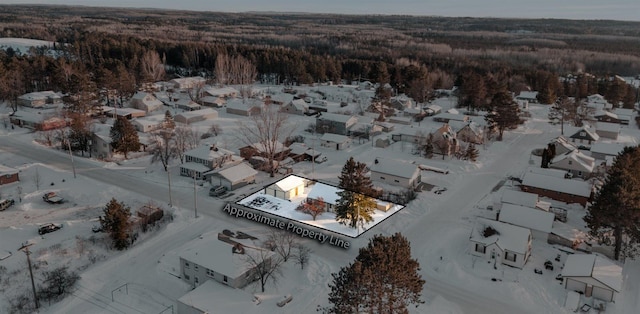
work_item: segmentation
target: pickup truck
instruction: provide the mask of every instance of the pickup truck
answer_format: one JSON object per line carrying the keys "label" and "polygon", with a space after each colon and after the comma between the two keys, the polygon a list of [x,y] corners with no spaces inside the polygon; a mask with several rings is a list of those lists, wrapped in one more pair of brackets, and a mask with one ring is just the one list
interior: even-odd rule
{"label": "pickup truck", "polygon": [[55,204],[59,204],[64,202],[64,199],[56,194],[55,192],[48,192],[43,195],[43,200],[47,202],[48,203]]}

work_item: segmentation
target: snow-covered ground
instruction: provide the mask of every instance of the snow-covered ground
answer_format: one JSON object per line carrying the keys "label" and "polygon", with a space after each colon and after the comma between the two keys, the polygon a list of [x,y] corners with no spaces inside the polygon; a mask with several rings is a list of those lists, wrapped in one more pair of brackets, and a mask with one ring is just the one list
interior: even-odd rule
{"label": "snow-covered ground", "polygon": [[[190,178],[180,177],[178,167],[171,168],[173,208],[168,208],[167,177],[160,164],[150,164],[149,156],[113,163],[108,163],[75,156],[77,179],[72,174],[68,153],[42,147],[33,141],[35,135],[23,129],[0,128],[0,164],[20,169],[21,182],[0,187],[1,196],[22,200],[8,210],[0,213],[0,257],[9,256],[0,262],[7,269],[0,273],[0,312],[6,310],[10,298],[19,293],[29,295],[30,284],[24,253],[15,250],[26,242],[31,243],[36,279],[41,281],[40,272],[61,264],[80,271],[81,279],[72,296],[56,304],[42,304],[41,313],[157,313],[175,307],[176,300],[192,289],[175,275],[179,273],[177,256],[184,245],[206,233],[230,229],[255,234],[267,232],[270,227],[231,217],[221,210],[227,201],[207,196],[209,185],[196,186],[197,206],[193,199],[193,183]],[[269,284],[264,294],[254,285],[247,286],[244,291],[260,298],[262,302],[247,313],[310,313],[327,304],[328,285],[332,273],[351,262],[372,235],[402,232],[412,243],[412,254],[421,264],[421,274],[426,281],[423,292],[424,305],[410,309],[411,313],[570,313],[563,306],[566,292],[555,278],[567,256],[557,248],[544,242],[534,241],[532,256],[522,270],[492,264],[468,254],[468,239],[475,217],[492,215],[485,209],[499,188],[510,183],[506,178],[512,175],[519,176],[529,165],[539,166],[539,160],[529,154],[533,148],[542,148],[552,138],[559,135],[559,126],[548,123],[546,106],[530,105],[532,117],[523,127],[505,133],[503,142],[492,142],[481,147],[477,163],[453,159],[425,159],[411,154],[411,144],[395,143],[386,148],[373,148],[370,142],[357,143],[342,152],[315,145],[315,137],[303,131],[313,118],[303,116],[292,116],[309,146],[321,151],[329,160],[321,165],[304,162],[293,165],[294,173],[334,183],[348,157],[371,164],[376,157],[397,159],[449,170],[448,174],[423,171],[423,182],[448,189],[439,195],[431,191],[420,192],[417,199],[358,238],[353,239],[349,251],[325,245],[310,239],[299,239],[313,250],[311,262],[303,271],[292,262],[287,262],[277,285]],[[101,234],[92,234],[91,229],[104,205],[113,197],[134,209],[151,201],[174,213],[173,221],[142,235],[131,249],[121,252],[109,250]],[[640,262],[627,261],[623,269],[624,289],[607,308],[608,313],[636,313],[639,303]],[[238,117],[221,112],[216,122],[224,130],[222,135],[212,138],[221,147],[234,150],[238,148],[233,133]],[[233,193],[249,195],[282,177],[271,178],[261,172],[256,183]],[[43,236],[37,235],[37,224],[46,222],[63,223],[63,229]],[[56,191],[68,201],[62,204],[52,206],[42,201],[41,196],[46,191]],[[562,258],[553,271],[535,274],[533,268],[543,268],[545,260],[554,260],[559,253]],[[580,229],[583,209],[565,206],[570,209],[569,222]],[[624,139],[635,142],[640,133],[633,122],[622,130]],[[350,97],[343,87],[322,87],[327,93],[336,92],[334,98]],[[282,309],[274,304],[289,293],[294,299]],[[200,122],[192,125],[204,132],[211,122]],[[425,119],[420,127],[439,125]],[[214,294],[210,299],[225,303]],[[200,217],[194,219],[196,207]]]}

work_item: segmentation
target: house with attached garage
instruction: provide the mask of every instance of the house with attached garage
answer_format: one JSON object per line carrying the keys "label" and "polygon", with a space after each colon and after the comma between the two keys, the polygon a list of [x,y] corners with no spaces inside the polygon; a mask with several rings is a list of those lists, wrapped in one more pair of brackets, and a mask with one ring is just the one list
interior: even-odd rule
{"label": "house with attached garage", "polygon": [[576,150],[559,155],[557,155],[553,158],[549,164],[549,168],[564,170],[571,174],[572,177],[585,178],[589,177],[594,171],[596,167],[595,160],[593,157],[585,155],[581,151],[576,149]]}
{"label": "house with attached garage", "polygon": [[421,182],[421,171],[417,165],[400,161],[381,158],[377,157],[374,161],[373,165],[370,166],[371,176],[371,181],[409,189],[415,189]]}
{"label": "house with attached garage", "polygon": [[358,121],[357,117],[350,115],[345,115],[325,112],[316,117],[316,128],[317,132],[324,133],[332,133],[342,135],[349,135],[350,130]]}
{"label": "house with attached garage", "polygon": [[600,136],[592,128],[585,126],[576,131],[576,132],[569,136],[569,138],[572,143],[580,145],[581,144],[592,145],[590,144],[594,143],[599,140]]}
{"label": "house with attached garage", "polygon": [[9,167],[1,165],[0,166],[0,185],[2,185],[11,183],[19,181],[19,170]]}
{"label": "house with attached garage", "polygon": [[481,257],[494,262],[494,267],[501,264],[518,268],[523,268],[531,253],[531,247],[532,239],[530,230],[528,229],[497,221],[482,218],[478,218],[472,230],[469,238],[470,244],[470,254]]}
{"label": "house with attached garage", "polygon": [[352,141],[350,137],[338,134],[328,133],[324,133],[320,139],[320,146],[331,148],[337,150],[343,150],[351,146]]}
{"label": "house with attached garage", "polygon": [[196,179],[203,179],[205,173],[211,170],[238,164],[242,162],[242,158],[236,156],[230,151],[216,146],[212,144],[206,144],[185,152],[185,162],[180,167],[180,173],[182,176],[193,177]]}
{"label": "house with attached garage", "polygon": [[585,297],[591,297],[608,302],[614,302],[616,294],[622,290],[623,277],[622,274],[622,267],[603,257],[593,254],[572,254],[568,256],[561,274],[565,289],[579,293],[583,293]]}
{"label": "house with attached garage", "polygon": [[302,194],[304,194],[306,182],[307,180],[303,178],[293,175],[289,175],[289,176],[270,185],[265,188],[265,194],[280,198],[286,200],[290,200]]}
{"label": "house with attached garage", "polygon": [[552,229],[552,227],[555,217],[554,213],[533,208],[511,204],[504,204],[498,213],[498,221],[529,229],[533,238],[545,241],[546,242]]}
{"label": "house with attached garage", "polygon": [[255,182],[255,179],[258,172],[245,162],[241,162],[241,163],[223,168],[212,170],[204,174],[205,178],[210,178],[209,180],[212,185],[226,187],[230,191],[247,185]]}
{"label": "house with attached garage", "polygon": [[567,203],[578,203],[584,206],[591,200],[592,194],[592,186],[588,182],[576,179],[566,179],[562,177],[542,174],[530,171],[524,173],[520,187],[523,191],[538,194],[538,195]]}

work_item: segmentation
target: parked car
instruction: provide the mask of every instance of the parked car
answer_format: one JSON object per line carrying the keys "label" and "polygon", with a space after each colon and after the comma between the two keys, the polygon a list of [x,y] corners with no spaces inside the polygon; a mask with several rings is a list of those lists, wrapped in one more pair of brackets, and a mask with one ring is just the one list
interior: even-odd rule
{"label": "parked car", "polygon": [[212,187],[209,191],[209,196],[217,197],[223,195],[227,192],[227,188],[223,186],[214,186],[216,187]]}
{"label": "parked car", "polygon": [[43,195],[43,200],[47,202],[48,203],[55,204],[59,204],[64,202],[64,199],[56,194],[55,192],[48,192]]}
{"label": "parked car", "polygon": [[3,199],[1,200],[0,201],[0,211],[2,211],[8,208],[13,205],[14,205],[15,201],[12,199]]}
{"label": "parked car", "polygon": [[41,235],[53,232],[58,230],[62,228],[63,226],[62,224],[46,223],[48,224],[44,224],[39,227],[38,232]]}

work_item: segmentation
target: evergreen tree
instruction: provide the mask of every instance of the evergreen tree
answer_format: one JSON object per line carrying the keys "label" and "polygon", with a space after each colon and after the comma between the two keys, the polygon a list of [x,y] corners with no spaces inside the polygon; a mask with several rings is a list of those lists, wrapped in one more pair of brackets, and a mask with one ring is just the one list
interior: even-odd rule
{"label": "evergreen tree", "polygon": [[332,274],[333,280],[329,285],[330,290],[329,297],[330,306],[324,312],[333,313],[408,313],[407,306],[411,304],[418,305],[425,302],[420,299],[423,286],[425,282],[419,274],[420,268],[418,260],[411,258],[411,249],[409,241],[399,233],[388,237],[375,234],[366,247],[360,249],[354,263],[342,268],[339,272]]}
{"label": "evergreen tree", "polygon": [[479,155],[479,151],[478,150],[473,143],[469,143],[465,152],[465,158],[473,162],[476,162]]}
{"label": "evergreen tree", "polygon": [[131,228],[129,218],[131,215],[130,208],[125,206],[122,202],[118,202],[115,198],[113,198],[105,207],[103,211],[103,215],[100,219],[101,225],[104,231],[110,234],[110,236],[116,249],[121,250],[127,248],[130,244],[129,239],[129,235]]}
{"label": "evergreen tree", "polygon": [[341,174],[338,178],[339,180],[339,187],[343,189],[375,197],[379,196],[377,192],[374,188],[371,179],[367,175],[368,169],[366,163],[356,162],[352,156],[343,167]]}
{"label": "evergreen tree", "polygon": [[114,150],[123,153],[126,160],[128,152],[138,151],[140,147],[139,137],[135,128],[128,119],[124,118],[117,118],[110,132],[110,136],[112,140],[111,144]]}
{"label": "evergreen tree", "polygon": [[363,228],[366,223],[373,221],[372,215],[377,205],[374,199],[363,194],[346,190],[337,193],[340,197],[337,202],[335,210],[336,214],[336,220],[341,224],[347,225],[352,228]]}
{"label": "evergreen tree", "polygon": [[619,259],[622,254],[628,257],[635,257],[638,253],[637,246],[640,242],[640,178],[638,174],[640,170],[640,147],[626,147],[616,158],[613,166],[608,170],[604,185],[598,192],[584,219],[590,229],[590,233],[600,239],[603,243],[608,244],[613,240],[615,259]]}
{"label": "evergreen tree", "polygon": [[431,134],[430,133],[427,137],[426,142],[424,146],[424,156],[428,158],[432,158],[434,154],[434,148],[433,139],[433,135]]}
{"label": "evergreen tree", "polygon": [[519,108],[517,104],[513,99],[509,92],[505,91],[499,91],[492,99],[492,104],[493,110],[484,117],[490,128],[494,128],[498,130],[498,141],[502,140],[504,129],[512,128],[522,123],[522,122],[519,116]]}

